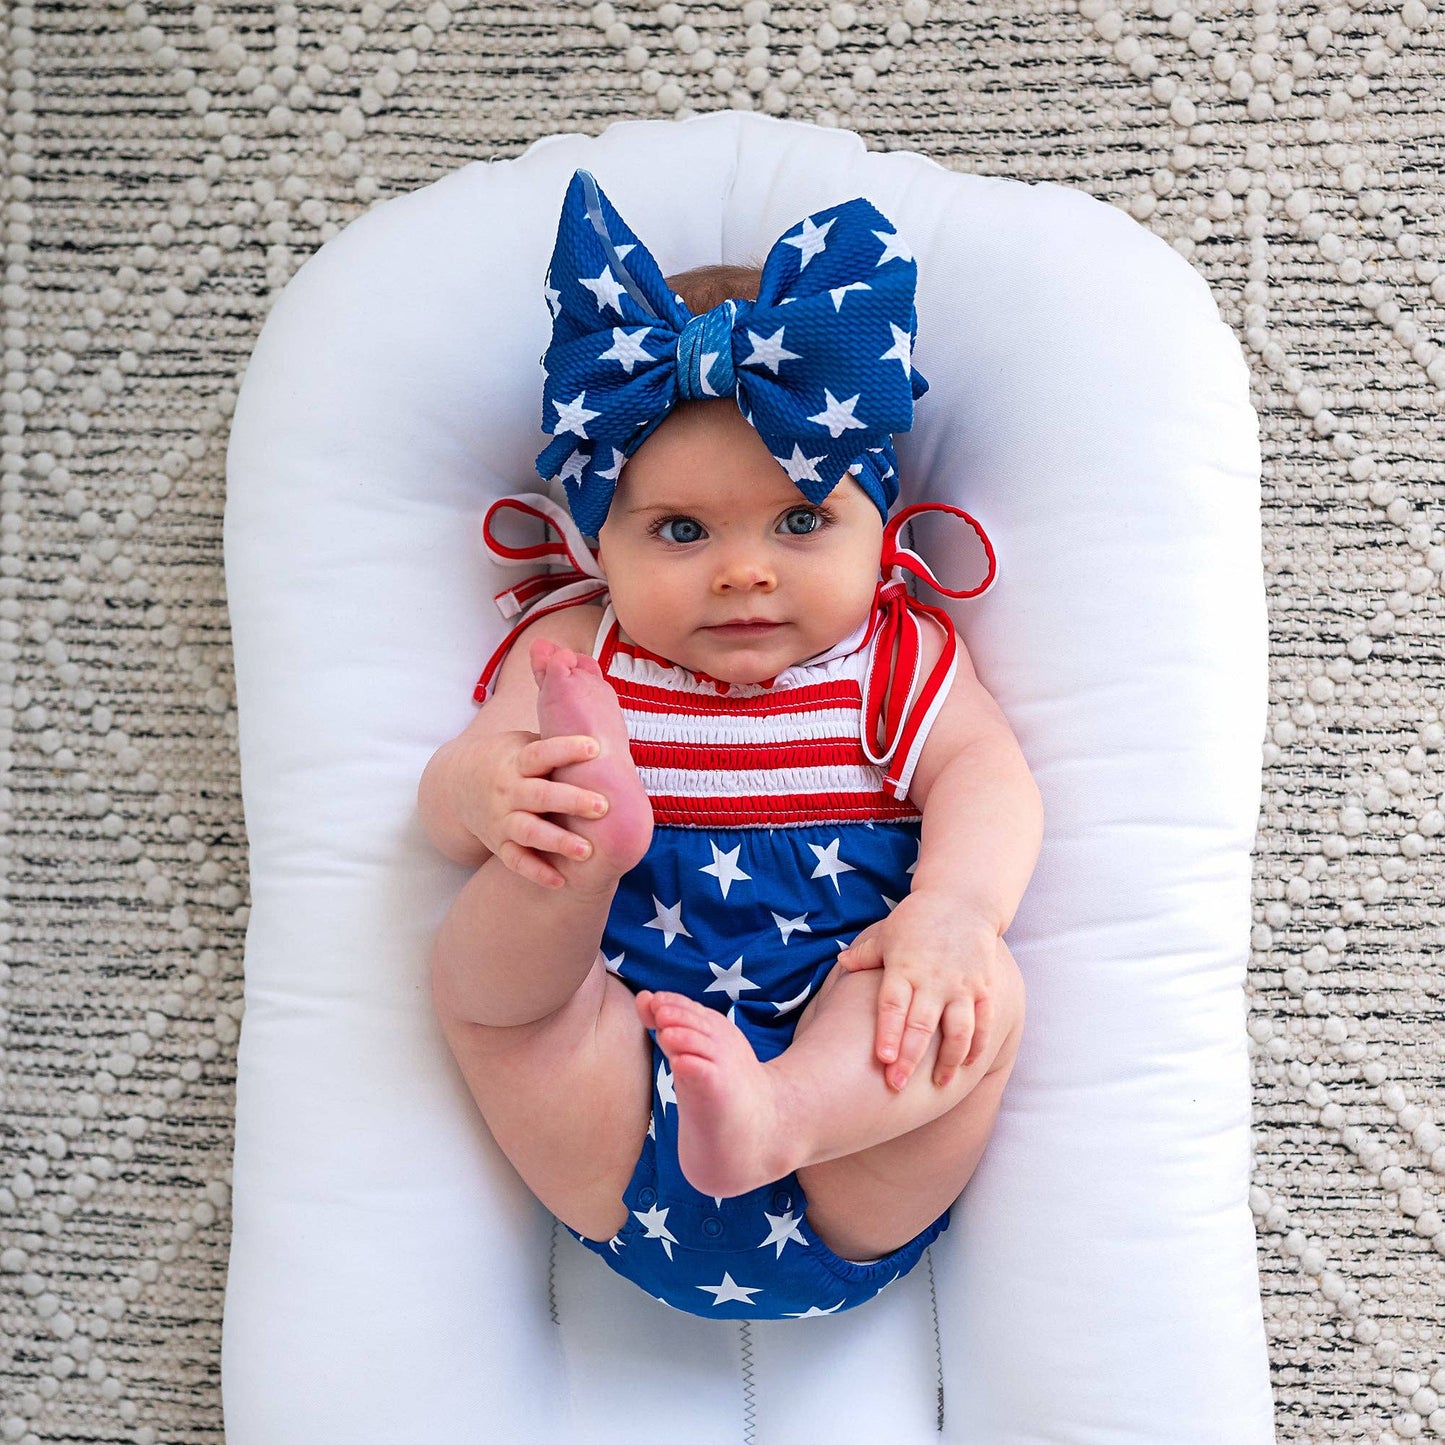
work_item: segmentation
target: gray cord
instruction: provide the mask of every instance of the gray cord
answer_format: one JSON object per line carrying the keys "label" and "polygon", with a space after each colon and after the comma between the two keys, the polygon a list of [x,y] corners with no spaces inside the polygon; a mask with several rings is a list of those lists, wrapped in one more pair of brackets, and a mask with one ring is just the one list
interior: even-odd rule
{"label": "gray cord", "polygon": [[555,1275],[558,1231],[560,1226],[557,1218],[553,1215],[549,1257],[548,1288],[549,1309],[552,1322],[556,1325],[560,1325],[556,1299]]}
{"label": "gray cord", "polygon": [[938,1308],[932,1256],[932,1245],[926,1250],[935,1339],[935,1355],[937,1379],[937,1419],[936,1428],[941,1434],[944,1423],[944,1388]]}
{"label": "gray cord", "polygon": [[756,1431],[755,1390],[753,1376],[753,1361],[750,1322],[745,1320],[740,1323],[743,1393],[743,1445],[755,1445]]}

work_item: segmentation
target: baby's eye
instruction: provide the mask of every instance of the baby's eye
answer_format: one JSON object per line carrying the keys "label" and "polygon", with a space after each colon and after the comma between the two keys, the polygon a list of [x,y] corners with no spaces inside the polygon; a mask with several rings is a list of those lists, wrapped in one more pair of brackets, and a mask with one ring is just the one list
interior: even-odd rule
{"label": "baby's eye", "polygon": [[[689,543],[699,540],[706,534],[701,524],[695,519],[687,517],[669,517],[661,520],[651,529],[655,535],[662,536],[664,540],[682,544]],[[676,529],[675,534],[669,535],[668,528]]]}
{"label": "baby's eye", "polygon": [[789,510],[784,519],[783,528],[792,535],[806,535],[819,529],[824,524],[824,519],[818,511],[809,507],[796,507]]}

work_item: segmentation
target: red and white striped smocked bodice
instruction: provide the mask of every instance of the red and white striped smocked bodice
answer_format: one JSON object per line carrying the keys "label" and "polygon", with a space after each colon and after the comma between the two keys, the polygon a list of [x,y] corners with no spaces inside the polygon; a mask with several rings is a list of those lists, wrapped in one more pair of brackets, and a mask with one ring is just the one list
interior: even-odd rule
{"label": "red and white striped smocked bodice", "polygon": [[[857,822],[919,816],[906,795],[913,768],[902,769],[896,798],[885,787],[881,768],[867,757],[863,744],[863,688],[868,654],[867,623],[826,658],[790,667],[769,684],[721,684],[650,654],[623,636],[609,602],[593,651],[617,695],[631,741],[631,752],[659,825],[708,827],[786,826],[820,819]],[[931,718],[917,731],[920,749]]]}
{"label": "red and white striped smocked bodice", "polygon": [[[543,614],[585,603],[605,605],[592,650],[618,697],[639,774],[659,826],[710,828],[784,827],[819,821],[864,822],[918,818],[907,794],[921,751],[956,671],[957,641],[947,612],[908,596],[905,572],[913,572],[950,597],[976,597],[993,584],[997,571],[993,549],[982,529],[967,513],[943,504],[921,504],[901,510],[885,525],[880,579],[869,618],[826,653],[793,665],[767,682],[745,684],[720,681],[647,651],[622,633],[594,556],[565,510],[540,493],[501,498],[486,514],[483,537],[493,559],[514,565],[551,559],[571,564],[564,570],[536,573],[496,595],[499,609],[518,620],[490,658],[474,690],[475,701],[485,701],[506,652],[524,629]],[[908,518],[935,509],[964,518],[982,539],[990,567],[981,586],[959,591],[944,588],[921,558],[896,540]],[[493,535],[492,522],[506,508],[545,522],[561,539],[523,547],[510,546]],[[940,657],[925,677],[921,667],[921,619],[936,622],[944,638]]]}

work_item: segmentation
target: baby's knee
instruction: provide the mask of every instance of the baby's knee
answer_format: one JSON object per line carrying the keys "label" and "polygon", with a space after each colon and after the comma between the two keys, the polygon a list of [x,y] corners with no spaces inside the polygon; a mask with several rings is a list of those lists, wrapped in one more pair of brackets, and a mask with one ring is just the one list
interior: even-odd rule
{"label": "baby's knee", "polygon": [[988,1072],[1011,1068],[1017,1053],[1024,1026],[1026,1007],[1026,989],[1022,973],[1006,944],[1000,937],[998,945],[1003,976],[1002,985],[991,998],[995,1036],[997,1046]]}
{"label": "baby's knee", "polygon": [[1022,1027],[1026,1009],[1026,986],[1023,974],[1006,942],[1001,936],[998,940],[998,957],[1004,971],[1006,1005],[1011,1015],[1016,1016],[1018,1027]]}

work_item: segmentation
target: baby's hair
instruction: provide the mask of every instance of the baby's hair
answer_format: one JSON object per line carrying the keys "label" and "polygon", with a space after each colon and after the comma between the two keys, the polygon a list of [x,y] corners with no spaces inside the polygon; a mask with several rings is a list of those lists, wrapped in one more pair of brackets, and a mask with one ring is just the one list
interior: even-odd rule
{"label": "baby's hair", "polygon": [[695,316],[699,316],[726,300],[733,299],[756,300],[762,273],[761,267],[730,264],[711,264],[692,268],[665,278]]}

